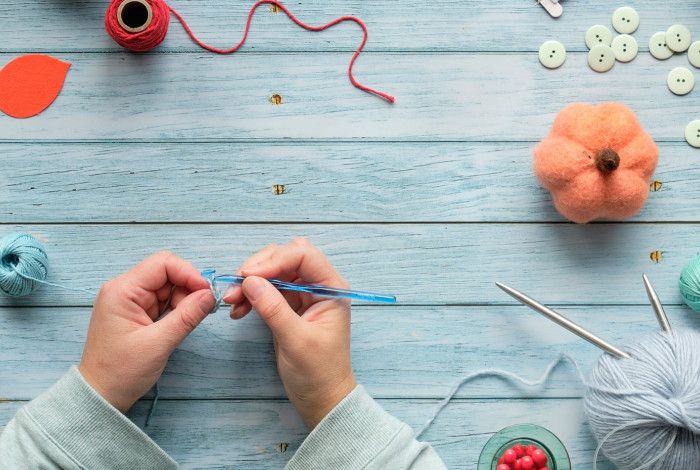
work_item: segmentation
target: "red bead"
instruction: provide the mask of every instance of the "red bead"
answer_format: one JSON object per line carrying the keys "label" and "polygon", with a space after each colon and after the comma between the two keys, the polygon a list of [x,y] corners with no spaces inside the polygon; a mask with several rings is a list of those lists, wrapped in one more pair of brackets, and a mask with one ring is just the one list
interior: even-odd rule
{"label": "red bead", "polygon": [[514,463],[512,467],[512,470],[522,470],[522,467],[521,460],[519,459],[514,462]]}
{"label": "red bead", "polygon": [[520,459],[521,467],[522,470],[534,470],[535,466],[533,461],[531,457],[529,456],[525,456]]}
{"label": "red bead", "polygon": [[496,469],[497,470],[511,470],[509,465],[505,464],[499,464]]}
{"label": "red bead", "polygon": [[531,456],[534,463],[539,467],[546,466],[547,462],[547,457],[545,453],[541,450],[540,449],[536,449],[532,454]]}
{"label": "red bead", "polygon": [[519,443],[516,443],[512,448],[515,452],[517,457],[519,458],[525,455],[525,446]]}
{"label": "red bead", "polygon": [[517,460],[517,457],[515,451],[511,448],[509,448],[503,453],[504,463],[509,464],[509,465],[513,463]]}
{"label": "red bead", "polygon": [[499,466],[500,464],[504,464],[505,463],[504,458],[502,455],[498,460],[497,464],[498,462]]}
{"label": "red bead", "polygon": [[546,466],[541,466],[543,467],[540,467],[536,470],[548,470],[548,467]]}
{"label": "red bead", "polygon": [[535,445],[531,444],[526,447],[526,455],[528,456],[532,456],[532,453],[536,450],[538,449]]}

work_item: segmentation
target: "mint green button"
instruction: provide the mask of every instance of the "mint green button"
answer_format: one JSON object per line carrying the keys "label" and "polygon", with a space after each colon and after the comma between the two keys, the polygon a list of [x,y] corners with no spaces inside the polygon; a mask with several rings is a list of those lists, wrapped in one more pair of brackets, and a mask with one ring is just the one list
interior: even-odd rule
{"label": "mint green button", "polygon": [[685,130],[685,138],[689,145],[696,148],[700,148],[700,120],[694,120],[688,124]]}
{"label": "mint green button", "polygon": [[690,64],[696,68],[700,68],[700,41],[695,41],[697,42],[692,43],[688,50],[688,59]]}
{"label": "mint green button", "polygon": [[651,55],[655,58],[660,60],[664,60],[668,59],[673,56],[674,52],[667,46],[666,37],[666,31],[654,33],[650,39],[649,44],[649,48]]}
{"label": "mint green button", "polygon": [[543,66],[550,69],[554,69],[560,67],[564,62],[566,58],[566,51],[564,46],[559,41],[550,40],[542,44],[539,50],[539,59]]}
{"label": "mint green button", "polygon": [[695,81],[693,73],[689,69],[682,67],[676,67],[668,74],[667,81],[667,85],[672,92],[677,95],[687,95],[694,87]]}
{"label": "mint green button", "polygon": [[630,35],[626,34],[617,36],[613,39],[611,47],[616,59],[621,62],[629,62],[637,56],[638,52],[638,45],[636,39]]}
{"label": "mint green button", "polygon": [[599,44],[590,49],[588,56],[588,63],[592,70],[600,73],[609,71],[615,65],[615,56],[611,47],[603,44]]}
{"label": "mint green button", "polygon": [[605,26],[601,25],[594,25],[588,29],[585,36],[585,40],[586,44],[589,49],[598,44],[611,45],[613,36],[611,31]]}
{"label": "mint green button", "polygon": [[668,47],[675,52],[685,52],[691,44],[692,38],[690,30],[685,26],[677,23],[669,28],[666,33],[666,39]]}
{"label": "mint green button", "polygon": [[619,33],[624,34],[630,34],[637,30],[640,22],[640,18],[637,12],[632,8],[628,6],[619,7],[613,14],[612,19],[613,28]]}

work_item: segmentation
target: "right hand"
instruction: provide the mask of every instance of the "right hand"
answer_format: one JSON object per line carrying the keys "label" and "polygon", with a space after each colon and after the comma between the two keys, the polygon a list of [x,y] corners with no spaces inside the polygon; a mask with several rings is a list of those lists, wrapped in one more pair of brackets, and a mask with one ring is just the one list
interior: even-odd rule
{"label": "right hand", "polygon": [[237,273],[247,277],[242,286],[231,289],[224,297],[224,301],[233,305],[231,315],[233,319],[241,319],[254,308],[271,329],[279,374],[288,397],[299,413],[309,429],[313,429],[332,409],[357,386],[352,369],[350,355],[350,301],[345,299],[331,299],[291,292],[280,292],[263,278],[274,278],[290,282],[320,284],[337,288],[349,289],[348,284],[336,271],[322,252],[305,239],[299,238],[283,246],[271,245],[251,257],[241,267]]}

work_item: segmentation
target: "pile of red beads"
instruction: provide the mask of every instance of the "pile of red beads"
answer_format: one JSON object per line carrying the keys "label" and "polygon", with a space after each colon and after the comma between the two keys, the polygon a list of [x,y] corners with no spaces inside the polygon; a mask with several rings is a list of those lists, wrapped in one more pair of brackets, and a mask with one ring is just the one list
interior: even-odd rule
{"label": "pile of red beads", "polygon": [[505,450],[498,460],[498,465],[495,470],[548,470],[547,461],[547,456],[544,451],[533,444],[525,445],[518,443]]}

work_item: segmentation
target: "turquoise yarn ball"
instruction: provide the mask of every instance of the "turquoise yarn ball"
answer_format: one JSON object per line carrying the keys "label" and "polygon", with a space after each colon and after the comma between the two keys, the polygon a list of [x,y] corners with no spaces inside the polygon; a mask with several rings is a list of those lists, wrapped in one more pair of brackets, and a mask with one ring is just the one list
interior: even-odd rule
{"label": "turquoise yarn ball", "polygon": [[627,346],[626,351],[633,357],[621,360],[605,353],[595,366],[588,381],[584,407],[590,426],[604,453],[620,470],[654,469],[673,470],[700,469],[700,332],[678,328],[672,335],[659,331],[641,338],[637,343]]}
{"label": "turquoise yarn ball", "polygon": [[697,312],[700,312],[700,253],[698,253],[688,263],[683,269],[680,276],[679,284],[681,295],[685,303],[692,309]]}
{"label": "turquoise yarn ball", "polygon": [[0,239],[0,291],[12,297],[20,297],[28,295],[36,290],[46,278],[48,273],[49,260],[45,248],[40,242],[30,235],[21,233],[14,233]]}

